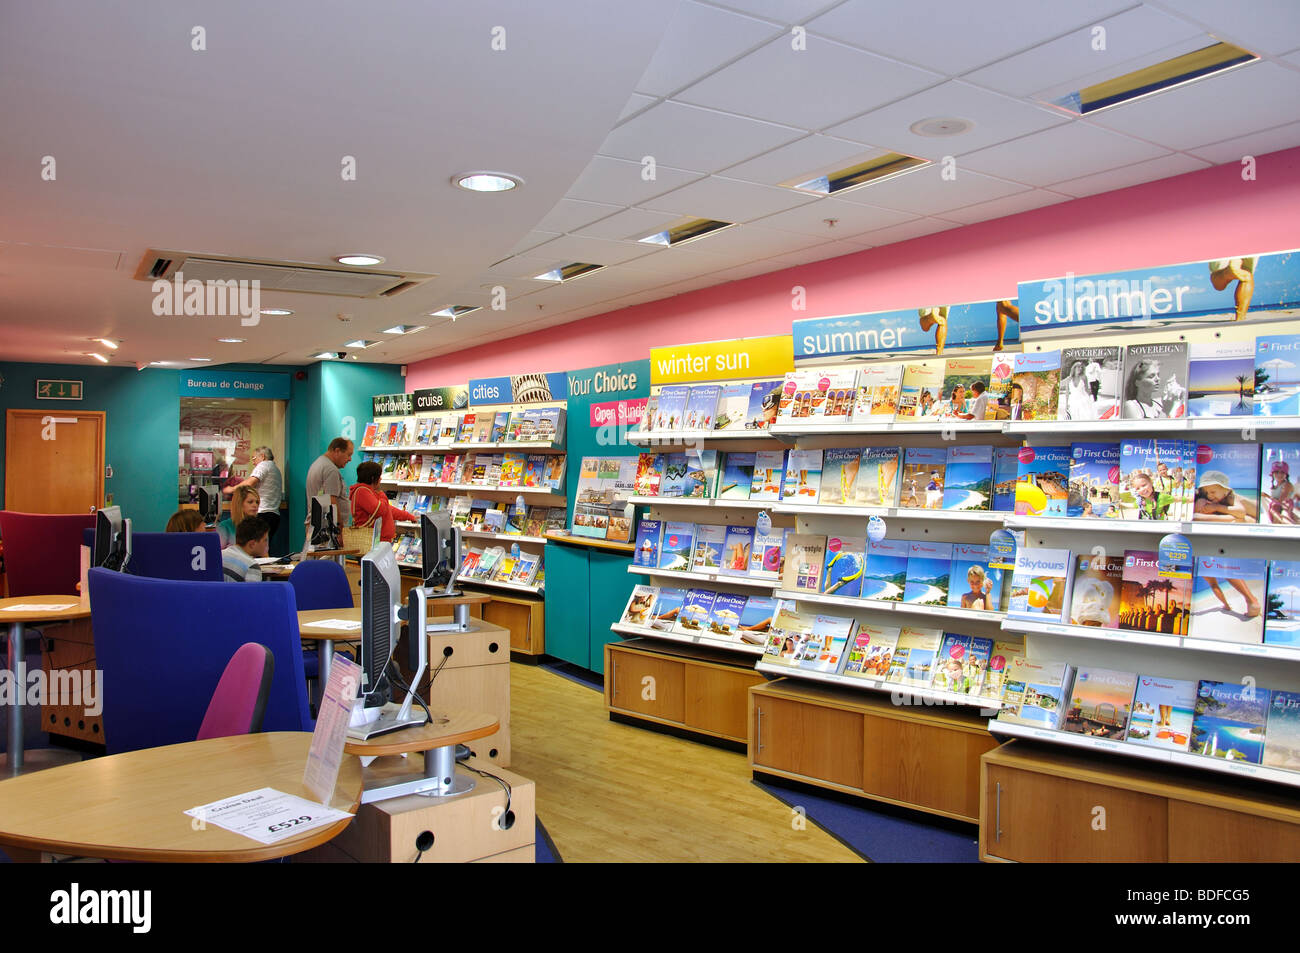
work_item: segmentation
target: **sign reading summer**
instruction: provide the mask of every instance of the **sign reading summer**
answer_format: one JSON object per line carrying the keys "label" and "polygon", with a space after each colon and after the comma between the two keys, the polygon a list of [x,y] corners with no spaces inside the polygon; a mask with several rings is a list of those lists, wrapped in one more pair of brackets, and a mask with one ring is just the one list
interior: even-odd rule
{"label": "sign reading summer", "polygon": [[469,388],[465,385],[419,389],[412,393],[415,413],[421,413],[431,411],[464,410],[468,405]]}
{"label": "sign reading summer", "polygon": [[1220,315],[1239,322],[1253,313],[1300,307],[1300,252],[1288,251],[1083,276],[1070,275],[1018,285],[1024,334],[1069,326],[1113,325],[1156,319],[1196,319]]}
{"label": "sign reading summer", "polygon": [[706,380],[720,380],[753,377],[782,377],[794,367],[791,336],[781,335],[653,348],[650,357],[651,385]]}
{"label": "sign reading summer", "polygon": [[290,382],[288,374],[278,373],[210,370],[212,371],[180,371],[179,376],[179,396],[190,396],[234,398],[290,399]]}
{"label": "sign reading summer", "polygon": [[372,409],[374,417],[406,416],[413,413],[413,402],[411,394],[403,393],[402,394],[376,395],[372,397]]}
{"label": "sign reading summer", "polygon": [[949,347],[989,347],[997,351],[1019,338],[1017,302],[1000,300],[827,317],[798,319],[793,322],[794,357],[796,361],[835,357],[905,352],[923,352],[941,354]]}
{"label": "sign reading summer", "polygon": [[469,401],[471,406],[505,403],[532,403],[565,400],[569,397],[567,376],[563,373],[532,373],[511,376],[469,380]]}

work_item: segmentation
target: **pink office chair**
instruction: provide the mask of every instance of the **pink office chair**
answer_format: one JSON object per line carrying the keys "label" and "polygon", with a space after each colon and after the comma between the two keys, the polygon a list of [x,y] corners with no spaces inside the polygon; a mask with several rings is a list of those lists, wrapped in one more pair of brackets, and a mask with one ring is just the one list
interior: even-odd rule
{"label": "pink office chair", "polygon": [[196,740],[257,733],[261,728],[274,673],[274,656],[269,649],[259,643],[246,643],[237,650],[224,670],[207,709]]}

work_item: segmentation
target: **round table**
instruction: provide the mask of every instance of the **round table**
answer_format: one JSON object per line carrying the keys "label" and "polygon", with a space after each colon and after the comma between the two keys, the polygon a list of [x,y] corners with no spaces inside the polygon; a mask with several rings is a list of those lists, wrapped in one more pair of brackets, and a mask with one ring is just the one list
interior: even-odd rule
{"label": "round table", "polygon": [[361,798],[364,803],[412,794],[447,797],[467,793],[475,788],[474,778],[456,772],[456,745],[497,733],[500,721],[493,715],[458,709],[441,711],[432,710],[433,721],[419,726],[404,728],[366,740],[347,737],[344,752],[369,758],[387,755],[399,755],[411,752],[424,752],[424,771],[419,774],[407,774],[369,781]]}

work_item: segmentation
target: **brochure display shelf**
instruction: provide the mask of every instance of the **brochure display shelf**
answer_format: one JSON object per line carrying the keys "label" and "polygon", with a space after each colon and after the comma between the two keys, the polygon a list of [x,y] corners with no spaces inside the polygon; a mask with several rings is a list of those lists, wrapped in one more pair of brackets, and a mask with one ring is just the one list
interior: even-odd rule
{"label": "brochure display shelf", "polygon": [[931,520],[1002,524],[1006,513],[989,511],[959,511],[931,510],[907,507],[872,507],[838,506],[796,503],[770,503],[773,512],[803,516],[825,517],[830,519],[853,518],[867,519],[873,516],[896,519]]}
{"label": "brochure display shelf", "polygon": [[1149,645],[1167,648],[1250,656],[1296,662],[1300,660],[1300,646],[1228,642],[1205,638],[1196,638],[1124,629],[1115,629],[1063,623],[1033,621],[1016,618],[1005,618],[1002,622],[1002,629],[1009,631]]}
{"label": "brochure display shelf", "polygon": [[1295,417],[1238,415],[1221,417],[1189,417],[1170,419],[1126,419],[1115,421],[1035,421],[1025,420],[1005,422],[1005,433],[1032,438],[1046,437],[1051,438],[1096,435],[1110,436],[1117,434],[1117,427],[1124,434],[1143,434],[1179,436],[1200,433],[1226,435],[1234,431],[1245,432],[1281,433],[1300,431],[1300,420]]}
{"label": "brochure display shelf", "polygon": [[416,481],[381,480],[381,485],[423,490],[429,492],[442,494],[480,496],[503,496],[511,497],[522,496],[526,501],[551,506],[564,506],[567,499],[564,494],[542,489],[513,486],[466,484],[427,483]]}
{"label": "brochure display shelf", "polygon": [[616,623],[611,626],[611,631],[630,637],[647,638],[658,638],[690,645],[701,645],[733,652],[738,652],[757,656],[762,654],[764,646],[752,644],[737,640],[703,634],[699,635],[690,635],[674,632],[666,632],[647,627]]}
{"label": "brochure display shelf", "polygon": [[527,593],[533,595],[540,595],[544,593],[544,585],[526,585],[482,579],[469,578],[462,576],[457,576],[457,581],[464,585],[485,587],[489,589],[509,591],[519,593]]}
{"label": "brochure display shelf", "polygon": [[789,666],[760,659],[756,667],[758,671],[772,675],[795,679],[804,679],[820,683],[854,689],[886,693],[898,705],[958,705],[982,711],[997,710],[1002,707],[1000,702],[975,696],[932,689],[927,687],[883,680],[795,669]]}
{"label": "brochure display shelf", "polygon": [[625,501],[638,506],[665,507],[681,507],[748,510],[756,513],[761,510],[774,510],[774,504],[769,502],[703,498],[642,496],[630,496]]}
{"label": "brochure display shelf", "polygon": [[[492,450],[515,450],[533,453],[565,453],[565,445],[549,441],[486,441],[484,442],[462,442],[442,443],[364,446],[356,449],[366,452],[444,453],[455,452],[472,452]],[[413,421],[417,418],[387,418],[388,421],[399,420]]]}
{"label": "brochure display shelf", "polygon": [[670,584],[675,580],[685,584],[700,584],[707,587],[720,586],[735,586],[744,588],[765,590],[770,593],[776,588],[776,580],[765,579],[711,572],[684,572],[652,569],[629,564],[627,570],[630,574],[648,576],[665,584]]}
{"label": "brochure display shelf", "polygon": [[858,610],[896,614],[911,614],[925,616],[938,616],[947,619],[957,619],[973,623],[982,623],[1005,627],[1005,613],[998,611],[986,611],[938,606],[920,605],[889,601],[865,599],[858,597],[840,597],[829,595],[800,593],[777,588],[774,594],[776,598],[802,601],[810,604],[836,606]]}
{"label": "brochure display shelf", "polygon": [[540,536],[516,535],[473,530],[462,530],[462,538],[475,539],[489,539],[507,542],[517,542],[521,544],[543,545],[546,541],[546,537]]}
{"label": "brochure display shelf", "polygon": [[1097,532],[1165,535],[1171,533],[1179,533],[1190,536],[1262,539],[1300,540],[1300,526],[1241,523],[1226,523],[1175,521],[1148,521],[1095,519],[1084,522],[1077,518],[1053,518],[1026,516],[1006,516],[1004,525],[1009,529],[1022,529],[1032,532],[1054,530]]}
{"label": "brochure display shelf", "polygon": [[748,430],[722,431],[629,431],[626,435],[627,443],[637,446],[649,448],[712,444],[737,448],[743,443],[748,442],[767,445],[778,444],[778,437],[769,430]]}

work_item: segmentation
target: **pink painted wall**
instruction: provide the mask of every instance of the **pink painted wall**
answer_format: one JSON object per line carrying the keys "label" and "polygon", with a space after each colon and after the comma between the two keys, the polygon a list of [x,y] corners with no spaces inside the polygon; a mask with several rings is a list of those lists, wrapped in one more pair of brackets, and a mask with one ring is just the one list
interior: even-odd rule
{"label": "pink painted wall", "polygon": [[[561,371],[646,357],[653,346],[791,332],[792,319],[1016,296],[1017,281],[1213,259],[1227,254],[1284,250],[1300,246],[1300,147],[1259,157],[1254,181],[1243,181],[1241,165],[1232,163],[798,267],[595,316],[419,362],[408,369],[407,389],[460,383],[475,378],[533,371]],[[807,288],[806,310],[797,314],[791,310],[791,288],[796,284]]]}

